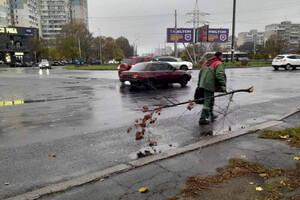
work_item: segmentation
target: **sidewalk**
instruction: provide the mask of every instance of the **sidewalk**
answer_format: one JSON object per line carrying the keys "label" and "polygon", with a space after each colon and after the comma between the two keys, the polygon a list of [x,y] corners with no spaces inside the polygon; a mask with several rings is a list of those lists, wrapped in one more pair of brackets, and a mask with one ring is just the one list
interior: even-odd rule
{"label": "sidewalk", "polygon": [[[262,177],[251,175],[247,175],[221,182],[203,190],[200,197],[191,196],[186,198],[180,196],[171,198],[181,194],[181,190],[186,188],[186,180],[193,176],[210,177],[218,175],[217,168],[223,168],[228,165],[230,159],[234,158],[253,163],[258,163],[269,168],[283,168],[287,170],[295,169],[296,163],[300,162],[293,159],[300,156],[300,149],[295,147],[291,147],[287,142],[273,139],[262,139],[258,138],[259,131],[247,134],[203,148],[186,153],[180,154],[163,160],[155,161],[147,165],[99,179],[96,181],[58,193],[43,197],[40,199],[125,199],[123,200],[162,199],[168,198],[177,199],[229,199],[253,199],[268,190],[265,181],[274,181],[273,179],[267,180]],[[283,129],[293,127],[300,127],[300,112],[299,112],[285,119],[284,118],[283,123],[268,129]],[[143,187],[149,188],[146,193],[141,193],[137,191]],[[258,192],[255,187],[262,187],[265,191]],[[300,180],[300,172],[294,176]],[[279,181],[285,180],[282,176]],[[299,191],[292,191],[296,194]],[[248,184],[253,181],[253,184]]]}

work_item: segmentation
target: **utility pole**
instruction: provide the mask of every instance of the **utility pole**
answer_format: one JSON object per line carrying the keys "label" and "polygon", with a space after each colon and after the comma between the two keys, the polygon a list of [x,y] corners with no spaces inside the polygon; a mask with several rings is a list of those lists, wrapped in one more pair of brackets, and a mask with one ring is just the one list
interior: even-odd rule
{"label": "utility pole", "polygon": [[79,50],[80,62],[81,60],[81,51],[80,42],[80,38],[78,36],[78,46]]}
{"label": "utility pole", "polygon": [[234,62],[234,46],[235,30],[235,23],[236,7],[236,0],[233,0],[233,15],[232,30],[232,37],[231,52],[231,62]]}
{"label": "utility pole", "polygon": [[177,10],[175,10],[175,41],[174,46],[175,56],[177,59],[178,55],[177,42]]}
{"label": "utility pole", "polygon": [[256,53],[256,35],[254,35],[254,56]]}
{"label": "utility pole", "polygon": [[99,32],[99,49],[100,53],[99,51],[100,55],[100,60],[99,58],[101,65],[102,63],[102,49],[101,36],[100,28],[98,28]]}

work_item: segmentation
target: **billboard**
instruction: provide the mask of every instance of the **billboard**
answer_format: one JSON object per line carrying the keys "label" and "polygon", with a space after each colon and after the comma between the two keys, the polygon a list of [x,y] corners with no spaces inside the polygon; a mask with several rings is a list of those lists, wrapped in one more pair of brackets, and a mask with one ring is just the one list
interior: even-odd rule
{"label": "billboard", "polygon": [[207,42],[208,40],[208,35],[209,25],[205,25],[201,27],[196,29],[196,36],[195,40],[197,40],[194,42],[198,43],[196,42]]}
{"label": "billboard", "polygon": [[[194,36],[194,32],[193,28],[178,28],[177,31],[177,43],[193,43]],[[175,28],[167,28],[167,42],[170,43],[175,43]]]}
{"label": "billboard", "polygon": [[208,34],[208,42],[215,43],[221,43],[228,42],[229,33],[229,29],[209,29]]}

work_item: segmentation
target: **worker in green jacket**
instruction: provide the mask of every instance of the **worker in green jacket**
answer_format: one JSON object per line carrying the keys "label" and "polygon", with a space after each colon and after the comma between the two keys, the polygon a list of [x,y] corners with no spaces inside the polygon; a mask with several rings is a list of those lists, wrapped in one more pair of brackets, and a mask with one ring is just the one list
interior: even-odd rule
{"label": "worker in green jacket", "polygon": [[209,119],[214,120],[216,117],[213,113],[214,98],[209,98],[207,97],[213,97],[215,91],[221,91],[226,92],[226,80],[225,67],[221,60],[222,58],[222,53],[220,52],[216,52],[213,57],[203,64],[199,74],[199,78],[198,87],[203,89],[204,91],[204,98],[208,98],[209,99],[204,100],[203,108],[201,114],[201,116],[199,122],[200,125],[206,125],[210,123]]}

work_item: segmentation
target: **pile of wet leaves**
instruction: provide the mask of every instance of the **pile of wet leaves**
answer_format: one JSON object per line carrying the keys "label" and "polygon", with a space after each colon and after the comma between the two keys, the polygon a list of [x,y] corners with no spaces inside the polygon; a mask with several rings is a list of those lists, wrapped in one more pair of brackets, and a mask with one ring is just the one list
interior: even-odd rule
{"label": "pile of wet leaves", "polygon": [[[265,200],[275,200],[285,198],[283,199],[300,200],[300,163],[297,162],[296,169],[291,170],[279,169],[273,169],[265,167],[259,164],[246,161],[242,159],[230,159],[229,164],[224,168],[218,169],[218,174],[213,177],[190,177],[186,182],[186,188],[181,191],[181,195],[167,199],[169,200],[192,199],[205,199],[209,196],[209,199],[220,199],[220,194],[224,193],[226,194],[233,193],[226,197],[224,195],[221,199],[245,199],[246,194],[246,199]],[[244,183],[246,187],[239,186]],[[244,181],[240,181],[242,177]],[[219,196],[215,194],[219,192]]]}
{"label": "pile of wet leaves", "polygon": [[265,130],[264,133],[259,136],[260,138],[269,139],[275,139],[284,140],[288,142],[291,146],[294,146],[300,148],[300,127],[295,127],[297,128],[291,128],[284,130],[273,131],[271,130]]}

